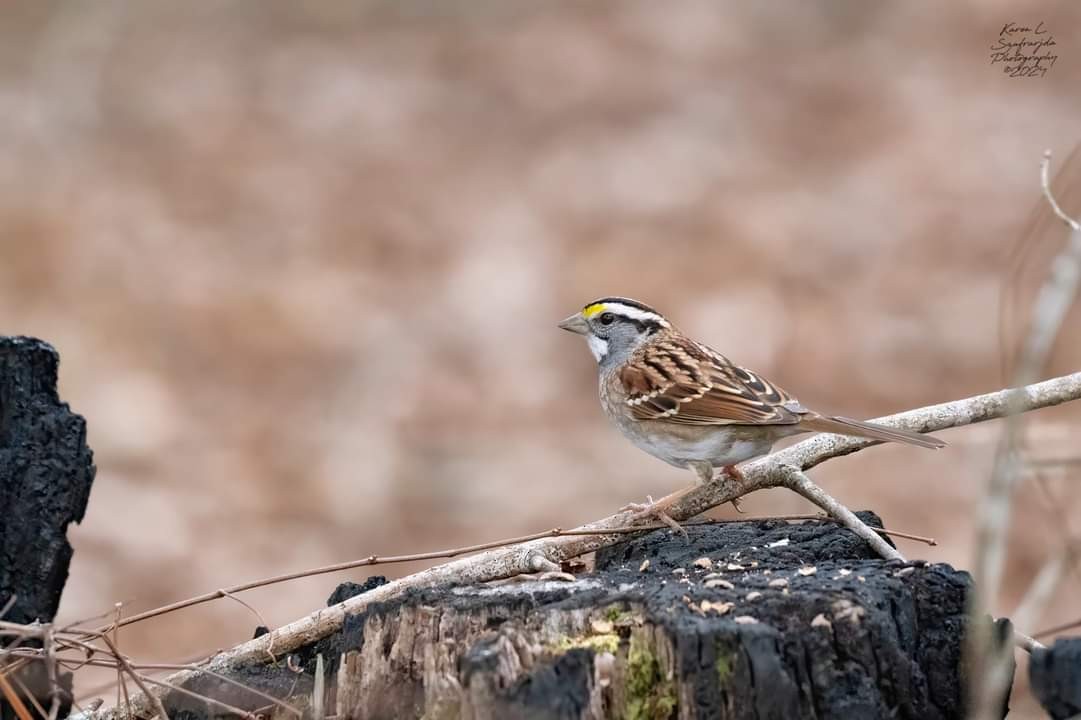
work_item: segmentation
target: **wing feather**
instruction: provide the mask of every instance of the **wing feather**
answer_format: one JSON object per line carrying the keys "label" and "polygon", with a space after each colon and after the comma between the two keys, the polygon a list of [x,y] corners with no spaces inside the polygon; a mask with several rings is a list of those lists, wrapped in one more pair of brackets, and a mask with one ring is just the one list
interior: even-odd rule
{"label": "wing feather", "polygon": [[635,418],[639,420],[664,419],[670,422],[697,425],[751,424],[797,424],[808,411],[784,390],[746,369],[732,364],[728,359],[704,345],[678,337],[657,340],[644,346],[621,370],[619,377]]}

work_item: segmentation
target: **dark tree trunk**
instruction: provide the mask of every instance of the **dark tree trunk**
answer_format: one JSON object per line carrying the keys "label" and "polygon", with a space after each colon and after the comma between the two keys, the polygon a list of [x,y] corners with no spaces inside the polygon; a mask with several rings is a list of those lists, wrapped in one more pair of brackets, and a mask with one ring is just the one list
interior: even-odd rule
{"label": "dark tree trunk", "polygon": [[[46,342],[24,337],[0,337],[0,609],[9,606],[3,619],[17,623],[48,622],[54,617],[67,576],[73,550],[65,537],[68,525],[83,518],[95,472],[91,452],[86,443],[86,422],[57,397],[58,354]],[[38,694],[43,679],[40,664],[34,664],[22,680]],[[11,711],[5,704],[2,715],[7,718]]]}
{"label": "dark tree trunk", "polygon": [[[923,720],[964,717],[962,651],[969,576],[945,565],[903,564],[879,560],[857,536],[831,523],[764,521],[689,528],[690,543],[662,531],[599,553],[595,571],[572,582],[530,581],[482,587],[432,588],[372,607],[347,619],[343,630],[276,662],[238,668],[233,678],[308,708],[316,705],[314,675],[320,662],[326,690],[318,701],[337,718],[591,719],[716,718],[908,718]],[[267,702],[206,676],[188,687],[253,710]],[[167,702],[198,717],[216,713],[210,706],[174,695]]]}

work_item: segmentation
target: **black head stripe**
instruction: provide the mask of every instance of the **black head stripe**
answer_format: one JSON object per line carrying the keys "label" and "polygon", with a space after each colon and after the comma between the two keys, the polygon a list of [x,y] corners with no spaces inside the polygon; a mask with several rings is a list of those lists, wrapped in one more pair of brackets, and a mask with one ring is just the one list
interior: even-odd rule
{"label": "black head stripe", "polygon": [[621,297],[606,297],[598,299],[586,304],[583,309],[599,303],[617,303],[640,310],[660,315],[654,308],[632,299]]}
{"label": "black head stripe", "polygon": [[654,321],[630,320],[636,327],[640,333],[647,334],[651,334],[661,329],[661,323]]}

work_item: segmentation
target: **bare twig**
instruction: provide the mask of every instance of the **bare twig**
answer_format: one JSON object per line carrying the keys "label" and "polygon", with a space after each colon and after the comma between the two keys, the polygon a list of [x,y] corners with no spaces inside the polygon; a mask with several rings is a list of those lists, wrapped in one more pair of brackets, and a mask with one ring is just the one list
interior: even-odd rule
{"label": "bare twig", "polygon": [[60,706],[60,689],[56,669],[56,659],[54,655],[55,645],[55,638],[52,626],[48,625],[43,628],[43,655],[46,666],[51,701],[47,720],[57,720]]}
{"label": "bare twig", "polygon": [[[114,621],[109,629],[113,635],[113,640],[109,642],[107,632],[99,634],[99,637],[105,641],[112,648],[119,647],[119,628],[121,619],[122,603],[117,602],[114,607]],[[117,666],[117,695],[116,699],[117,707],[120,707],[121,693],[123,696],[124,706],[130,708],[130,699],[126,683],[124,679],[123,669],[119,663]],[[135,712],[129,712],[130,716],[134,718]],[[118,653],[114,648],[113,652]],[[156,707],[158,703],[154,703]]]}
{"label": "bare twig", "polygon": [[115,643],[110,639],[108,634],[102,634],[100,637],[108,646],[116,660],[119,672],[121,669],[129,674],[142,692],[146,696],[150,698],[160,718],[164,720],[168,720],[168,716],[160,697],[156,694],[152,693],[146,685],[143,678],[131,665],[128,660],[120,651]]}
{"label": "bare twig", "polygon": [[1074,548],[1068,544],[1048,560],[1040,570],[1016,609],[1012,615],[1013,623],[1021,627],[1030,627],[1044,607],[1054,592],[1064,572],[1073,559]]}
{"label": "bare twig", "polygon": [[47,712],[38,701],[35,695],[19,677],[16,675],[10,679],[15,683],[23,698],[27,699],[31,705],[38,714],[38,716],[44,720],[47,718]]}
{"label": "bare twig", "polygon": [[1079,618],[1074,620],[1044,629],[1034,633],[1034,637],[1041,638],[1053,635],[1073,629],[1081,626],[1081,618]]}
{"label": "bare twig", "polygon": [[1015,629],[1013,632],[1015,646],[1030,654],[1037,650],[1046,650],[1046,646],[1041,643],[1032,637],[1019,632]]}
{"label": "bare twig", "polygon": [[202,700],[220,707],[230,714],[234,714],[252,720],[257,720],[254,714],[209,696],[205,696],[191,691],[176,685],[167,680],[158,680],[145,675],[140,674],[139,677],[143,682],[152,684],[173,692],[197,699]]}
{"label": "bare twig", "polygon": [[32,720],[31,714],[19,695],[11,685],[6,676],[6,673],[0,672],[0,692],[11,706],[14,711],[20,720]]}
{"label": "bare twig", "polygon": [[17,596],[13,594],[5,603],[1,609],[0,607],[0,618],[3,618],[7,613],[14,605],[17,600]]}
{"label": "bare twig", "polygon": [[[615,514],[579,529],[602,534],[563,537],[542,533],[539,538],[518,545],[487,550],[473,557],[456,560],[401,578],[308,616],[215,656],[206,668],[219,672],[263,657],[272,640],[279,654],[325,637],[339,629],[345,616],[361,612],[371,604],[384,601],[410,589],[454,582],[470,584],[541,571],[557,562],[615,544],[626,537],[627,514]],[[741,467],[742,479],[708,483],[693,489],[670,507],[668,513],[680,522],[754,491],[784,485],[776,469],[783,464],[805,470],[827,460],[855,452],[875,444],[867,440],[835,435],[818,435]],[[1009,389],[896,414],[874,420],[889,426],[927,432],[962,426],[1002,417],[1012,411],[1029,411],[1081,398],[1081,372],[1015,389]],[[167,679],[177,686],[197,677],[198,670],[178,672]],[[136,709],[145,712],[151,707],[145,698],[132,698]]]}
{"label": "bare twig", "polygon": [[1066,214],[1059,205],[1050,187],[1050,180],[1049,176],[1051,156],[1051,150],[1045,150],[1041,166],[1041,188],[1044,196],[1056,216],[1066,224],[1066,226],[1074,232],[1081,232],[1081,223]]}
{"label": "bare twig", "polygon": [[815,484],[798,468],[788,465],[778,466],[777,472],[781,475],[784,486],[801,495],[828,512],[842,524],[862,538],[882,557],[903,562],[904,558],[898,551],[883,540],[881,536],[863,522],[852,512]]}

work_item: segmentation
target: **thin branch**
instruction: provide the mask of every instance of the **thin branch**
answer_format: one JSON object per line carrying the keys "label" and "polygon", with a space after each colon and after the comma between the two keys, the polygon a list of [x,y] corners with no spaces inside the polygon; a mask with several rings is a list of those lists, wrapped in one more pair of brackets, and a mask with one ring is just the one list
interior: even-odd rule
{"label": "thin branch", "polygon": [[144,682],[142,677],[135,670],[107,634],[101,634],[102,641],[106,643],[116,660],[118,665],[118,673],[121,669],[130,675],[144,695],[150,698],[160,718],[164,720],[169,720],[169,717],[159,696],[151,692]]}
{"label": "thin branch", "polygon": [[49,720],[57,720],[60,707],[60,687],[57,676],[56,667],[56,660],[54,655],[55,645],[55,638],[52,626],[48,625],[43,630],[43,651],[50,691],[50,709],[47,716]]}
{"label": "thin branch", "polygon": [[1068,544],[1045,563],[1038,573],[1012,615],[1013,622],[1020,627],[1029,627],[1041,612],[1056,589],[1065,570],[1073,559],[1073,547]]}
{"label": "thin branch", "polygon": [[5,603],[1,609],[0,607],[0,618],[3,618],[7,613],[14,605],[17,600],[17,596],[13,594]]}
{"label": "thin branch", "polygon": [[256,716],[252,713],[211,697],[196,693],[174,684],[167,680],[158,680],[145,675],[140,674],[139,677],[143,682],[152,684],[166,689],[170,691],[210,703],[218,706],[230,713],[252,720],[257,720]]}
{"label": "thin branch", "polygon": [[[121,617],[122,607],[122,603],[117,602],[114,608],[115,612],[114,621],[107,632],[101,633],[99,637],[106,642],[115,653],[120,652],[114,648],[119,647],[119,628]],[[120,705],[121,694],[123,695],[124,705],[130,709],[130,698],[121,665],[117,665],[117,694],[116,703],[118,708]],[[113,641],[108,641],[108,632],[112,632],[113,636]],[[131,711],[130,716],[134,718],[135,713]],[[155,707],[161,702],[159,701],[154,703]],[[158,700],[156,694],[153,699]]]}
{"label": "thin branch", "polygon": [[1044,153],[1043,159],[1041,163],[1041,188],[1044,196],[1056,216],[1060,219],[1074,232],[1081,232],[1081,223],[1066,214],[1059,205],[1050,187],[1050,181],[1049,177],[1051,156],[1051,152],[1048,148]]}
{"label": "thin branch", "polygon": [[[473,584],[539,571],[549,565],[618,543],[627,537],[627,515],[620,513],[581,527],[582,537],[541,535],[537,539],[513,546],[487,550],[478,555],[448,562],[391,582],[310,615],[219,654],[210,660],[206,668],[220,672],[264,657],[272,641],[279,654],[316,641],[340,629],[345,616],[363,612],[369,605],[393,598],[406,590],[450,583]],[[805,470],[832,458],[843,456],[871,446],[873,442],[851,437],[821,434],[741,466],[742,480],[706,483],[688,492],[669,508],[669,515],[681,522],[756,490],[782,486],[783,478],[778,477],[777,468],[786,464]],[[1000,418],[1009,412],[1035,410],[1081,398],[1081,372],[1018,388],[1004,390],[879,418],[874,422],[921,432],[930,432]],[[196,677],[200,671],[182,671],[169,677],[169,681],[178,686]],[[133,698],[137,709],[146,713],[150,706],[145,698]],[[602,534],[583,535],[588,531]]]}
{"label": "thin branch", "polygon": [[0,691],[11,706],[20,720],[32,720],[32,716],[20,697],[12,687],[6,677],[6,673],[0,672]]}
{"label": "thin branch", "polygon": [[904,557],[894,548],[884,541],[882,537],[859,519],[856,515],[815,484],[801,471],[793,466],[783,465],[777,469],[783,480],[784,486],[806,498],[816,505],[823,508],[842,524],[864,540],[881,556],[888,559],[904,562]]}
{"label": "thin branch", "polygon": [[1034,633],[1034,637],[1039,638],[1050,636],[1076,628],[1081,626],[1081,618],[1079,618],[1074,620],[1051,627]]}
{"label": "thin branch", "polygon": [[1046,646],[1041,643],[1032,637],[1021,633],[1014,629],[1013,633],[1015,646],[1023,650],[1031,655],[1035,650],[1047,650]]}

